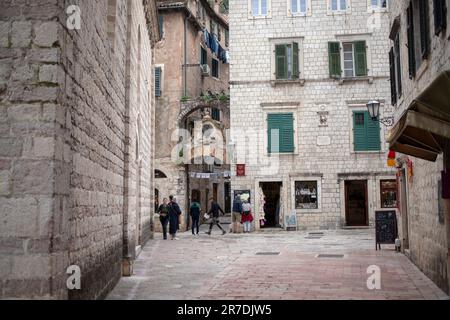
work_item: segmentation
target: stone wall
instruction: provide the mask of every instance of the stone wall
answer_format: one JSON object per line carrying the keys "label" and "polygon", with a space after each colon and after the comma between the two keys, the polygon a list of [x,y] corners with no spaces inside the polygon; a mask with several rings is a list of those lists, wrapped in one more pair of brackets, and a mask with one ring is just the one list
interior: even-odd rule
{"label": "stone wall", "polygon": [[[259,182],[278,181],[283,183],[282,196],[282,216],[294,210],[294,181],[314,179],[321,185],[320,209],[309,212],[296,210],[299,228],[337,228],[345,225],[345,205],[344,184],[346,179],[368,180],[368,201],[370,224],[374,222],[374,211],[380,208],[379,196],[380,192],[379,179],[384,178],[395,179],[395,172],[386,165],[388,145],[384,143],[388,128],[381,125],[381,135],[382,147],[380,152],[353,152],[352,110],[367,110],[366,103],[374,99],[382,102],[381,117],[390,116],[394,110],[390,104],[388,47],[388,16],[387,12],[373,13],[368,9],[366,0],[352,1],[351,11],[346,14],[328,14],[326,1],[312,1],[311,15],[304,17],[292,17],[287,14],[287,2],[283,0],[271,0],[271,17],[258,19],[249,18],[249,1],[231,0],[230,5],[230,49],[233,54],[230,73],[231,93],[231,120],[232,136],[236,145],[236,163],[246,164],[246,177],[233,177],[233,189],[252,190],[253,199],[257,198]],[[328,61],[328,41],[350,41],[367,40],[368,78],[352,81],[341,81],[330,79]],[[267,153],[267,112],[293,112],[295,119],[295,153],[271,157]],[[289,39],[300,42],[300,81],[289,83],[274,83],[274,42],[279,39]],[[324,126],[320,121],[321,112],[328,120]],[[258,201],[254,206],[254,212],[261,212]]]}
{"label": "stone wall", "polygon": [[[0,159],[1,171],[0,213],[4,222],[0,233],[0,258],[2,273],[1,297],[77,299],[95,299],[104,297],[122,276],[122,261],[136,257],[136,247],[151,237],[151,228],[153,177],[152,156],[154,104],[153,93],[153,56],[143,2],[122,0],[86,1],[58,1],[42,0],[27,4],[3,0],[0,6],[0,64],[2,69],[0,83],[1,144]],[[68,290],[66,286],[66,269],[70,264],[81,267],[81,290]],[[66,8],[74,4],[79,6],[81,21],[79,30],[68,30],[66,23],[67,19]]]}
{"label": "stone wall", "polygon": [[[448,280],[448,254],[449,250],[447,240],[449,229],[449,218],[445,223],[439,222],[438,207],[439,196],[438,189],[438,182],[444,167],[443,156],[439,156],[435,163],[430,162],[413,157],[409,157],[413,164],[413,176],[407,179],[407,210],[402,210],[401,215],[407,214],[409,234],[409,249],[407,253],[415,264],[429,277],[444,290],[448,292],[449,285]],[[429,1],[431,52],[429,57],[418,70],[415,78],[409,79],[407,39],[407,21],[406,12],[409,2],[405,1],[391,1],[391,10],[390,14],[391,22],[400,15],[401,27],[400,31],[401,51],[402,83],[403,93],[396,105],[395,112],[396,121],[400,118],[413,101],[435,78],[441,71],[450,70],[450,28],[447,27],[439,37],[434,35],[433,1]],[[450,16],[447,12],[447,26],[450,26]],[[403,239],[403,232],[404,226],[399,227]],[[447,8],[450,8],[450,1],[447,1]],[[446,210],[448,217],[449,213],[448,206]]]}

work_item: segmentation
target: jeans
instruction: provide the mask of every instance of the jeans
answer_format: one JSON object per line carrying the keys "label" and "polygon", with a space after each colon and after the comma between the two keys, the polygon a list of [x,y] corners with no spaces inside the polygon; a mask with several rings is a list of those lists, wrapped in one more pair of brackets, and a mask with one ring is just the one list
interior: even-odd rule
{"label": "jeans", "polygon": [[196,234],[199,234],[199,226],[200,216],[199,214],[195,214],[193,215],[192,216],[192,234],[195,234],[195,230],[196,230]]}
{"label": "jeans", "polygon": [[163,236],[164,240],[167,240],[167,228],[169,220],[169,218],[168,216],[164,217],[160,216],[160,221],[162,226],[163,232]]}
{"label": "jeans", "polygon": [[220,230],[224,231],[224,230],[220,224],[220,221],[218,217],[213,217],[211,222],[210,225],[209,231],[211,232],[212,229],[214,225],[217,225]]}
{"label": "jeans", "polygon": [[246,221],[245,223],[244,221],[244,232],[250,232],[251,230],[251,223],[250,221]]}

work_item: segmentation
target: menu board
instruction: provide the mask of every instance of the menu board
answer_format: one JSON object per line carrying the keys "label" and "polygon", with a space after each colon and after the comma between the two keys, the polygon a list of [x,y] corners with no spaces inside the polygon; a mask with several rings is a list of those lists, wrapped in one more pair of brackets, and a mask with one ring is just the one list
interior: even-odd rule
{"label": "menu board", "polygon": [[395,244],[395,241],[398,235],[397,225],[396,210],[391,210],[389,211],[375,211],[376,221],[376,248],[378,251],[378,247],[381,251],[381,244]]}

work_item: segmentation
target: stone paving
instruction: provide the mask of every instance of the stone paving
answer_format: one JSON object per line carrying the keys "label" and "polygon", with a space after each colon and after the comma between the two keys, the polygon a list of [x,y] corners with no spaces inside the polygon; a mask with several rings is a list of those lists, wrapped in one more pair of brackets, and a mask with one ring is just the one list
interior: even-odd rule
{"label": "stone paving", "polygon": [[[305,232],[288,232],[279,230],[267,231],[249,234],[228,234],[222,237],[220,231],[214,228],[212,236],[204,235],[206,225],[202,227],[202,231],[200,237],[194,237],[189,233],[179,234],[180,241],[169,241],[158,240],[163,237],[158,234],[145,247],[135,264],[135,276],[122,279],[107,299],[121,299],[180,300],[191,299],[200,300],[285,299],[306,299],[310,300],[323,299],[356,300],[366,299],[375,300],[410,299],[448,299],[447,295],[443,292],[401,253],[396,253],[392,246],[383,246],[381,251],[375,251],[374,229],[323,231],[323,235]],[[381,290],[369,290],[366,283],[369,276],[366,269],[373,264],[381,268]]]}

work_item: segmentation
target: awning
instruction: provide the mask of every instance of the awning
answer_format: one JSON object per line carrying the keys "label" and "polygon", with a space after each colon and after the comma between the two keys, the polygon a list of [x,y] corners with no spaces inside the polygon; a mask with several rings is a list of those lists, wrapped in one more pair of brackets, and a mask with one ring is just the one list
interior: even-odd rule
{"label": "awning", "polygon": [[413,101],[407,111],[398,122],[392,130],[388,139],[390,145],[390,149],[404,154],[413,156],[430,161],[436,161],[438,155],[443,151],[440,142],[442,138],[446,139],[450,139],[450,69],[440,74],[427,89]]}

